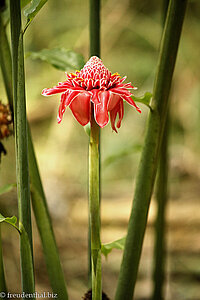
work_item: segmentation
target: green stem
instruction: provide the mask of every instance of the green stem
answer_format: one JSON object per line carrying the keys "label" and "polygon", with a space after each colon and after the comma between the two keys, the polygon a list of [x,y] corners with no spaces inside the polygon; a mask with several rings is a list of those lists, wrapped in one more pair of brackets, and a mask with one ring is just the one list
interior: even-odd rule
{"label": "green stem", "polygon": [[100,57],[100,0],[90,0],[90,56],[96,56]]}
{"label": "green stem", "polygon": [[4,27],[2,16],[0,11],[0,62],[3,78],[4,83],[7,95],[8,95],[8,99],[11,99],[11,101],[9,101],[9,103],[11,111],[13,111],[13,103],[12,99],[13,99],[12,80],[12,64],[10,54],[10,49],[6,33],[5,26]]}
{"label": "green stem", "polygon": [[[153,289],[152,300],[164,300],[164,293],[163,288],[164,290],[165,270],[165,235],[166,223],[165,218],[166,208],[168,197],[167,193],[168,181],[168,158],[169,126],[169,113],[168,113],[163,136],[160,153],[159,164],[157,173],[156,190],[157,213],[155,223],[155,236],[154,249],[153,272]],[[167,13],[168,6],[169,4],[169,0],[163,0],[163,11],[162,16],[163,26],[165,21]]]}
{"label": "green stem", "polygon": [[1,224],[0,227],[0,292],[8,293],[7,292],[5,277],[4,270],[3,259],[2,246],[1,231]]}
{"label": "green stem", "polygon": [[[16,153],[17,182],[18,198],[19,220],[19,227],[21,231],[20,240],[21,271],[22,281],[22,290],[26,293],[34,293],[34,269],[33,265],[32,242],[31,214],[30,201],[29,173],[28,166],[28,153],[27,130],[26,108],[25,89],[24,61],[23,40],[23,35],[21,32],[21,17],[20,0],[10,0],[10,11],[11,29],[12,51],[13,80],[14,94],[14,118]],[[30,298],[34,300],[34,297]]]}
{"label": "green stem", "polygon": [[54,293],[57,294],[57,299],[62,300],[67,300],[68,298],[67,292],[65,284],[64,276],[61,265],[54,235],[50,217],[49,214],[45,196],[40,176],[31,136],[30,128],[28,128],[28,149],[29,157],[30,173],[31,191],[32,205],[38,228],[42,242],[46,263],[51,285]]}
{"label": "green stem", "polygon": [[[92,56],[96,56],[100,57],[100,6],[101,0],[90,0],[90,57]],[[91,267],[92,269],[91,262],[91,230],[90,217],[89,220],[88,225],[89,223],[88,232],[88,272],[89,286],[91,286]],[[101,197],[101,167],[100,160],[101,162],[100,143],[100,130],[99,133],[99,182],[99,200]]]}
{"label": "green stem", "polygon": [[[30,186],[31,193],[31,197],[33,209],[41,239],[45,256],[46,263],[51,285],[54,293],[58,295],[57,299],[62,300],[67,300],[68,298],[64,277],[59,257],[58,251],[48,210],[47,203],[42,184],[39,172],[30,130],[28,125],[28,145],[29,167],[30,178],[31,188]],[[4,81],[6,85],[10,85],[12,88],[12,79],[11,58],[10,49],[6,33],[2,23],[0,23],[0,57],[2,58],[0,61],[2,70],[4,67],[3,75]],[[13,103],[13,95],[6,88],[9,104],[12,111]]]}
{"label": "green stem", "polygon": [[[8,64],[7,66],[6,61],[10,58],[8,57],[9,53],[8,51],[9,47],[9,46],[7,38],[5,31],[5,26],[4,28],[3,20],[1,14],[1,9],[4,7],[5,3],[2,3],[2,7],[0,7],[0,63],[4,82],[6,91],[8,95],[12,98],[12,66],[11,61],[10,59]],[[3,259],[2,247],[1,230],[1,224],[0,226],[0,292],[8,293],[7,292],[6,283],[4,270]]]}
{"label": "green stem", "polygon": [[152,109],[150,113],[148,123],[143,150],[136,180],[136,186],[135,195],[128,227],[128,231],[126,241],[116,294],[115,300],[131,300],[133,297],[137,276],[145,230],[147,222],[148,212],[151,196],[155,178],[163,132],[167,114],[168,100],[177,53],[182,27],[186,8],[187,0],[171,0],[170,3],[166,22],[162,38],[160,53],[155,81],[152,101],[151,105]]}
{"label": "green stem", "polygon": [[165,218],[167,199],[167,192],[168,170],[168,120],[167,120],[165,128],[161,147],[159,164],[158,171],[156,195],[157,207],[157,215],[155,225],[155,235],[154,258],[154,269],[153,278],[154,286],[152,300],[160,300],[164,299],[163,292],[164,277],[165,273],[164,269],[165,261],[165,229],[166,225],[165,222]]}
{"label": "green stem", "polygon": [[100,214],[99,191],[99,133],[100,129],[94,119],[92,114],[91,127],[90,139],[89,150],[89,208],[90,214],[91,236],[91,249],[92,271],[92,300],[102,300],[101,283],[101,252],[100,229]]}

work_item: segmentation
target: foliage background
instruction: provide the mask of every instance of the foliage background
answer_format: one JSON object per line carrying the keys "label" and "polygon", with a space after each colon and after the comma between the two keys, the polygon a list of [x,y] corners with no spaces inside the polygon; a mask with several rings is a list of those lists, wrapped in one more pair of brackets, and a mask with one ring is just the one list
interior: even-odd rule
{"label": "foliage background", "polygon": [[[52,86],[65,79],[65,74],[44,62],[27,57],[26,61],[27,99],[28,117],[30,121],[38,160],[56,235],[71,300],[80,299],[87,289],[87,168],[88,138],[83,129],[74,119],[68,109],[61,124],[57,125],[56,118],[59,96],[45,98],[40,95],[43,88]],[[199,219],[199,191],[200,168],[198,161],[200,146],[199,140],[200,100],[200,78],[199,44],[200,40],[199,1],[189,1],[174,77],[174,81],[171,96],[170,181],[169,193],[170,197],[167,213],[168,228],[167,233],[167,254],[166,299],[199,299],[200,292]],[[128,80],[138,87],[137,95],[142,95],[146,90],[151,92],[158,55],[158,50],[162,28],[161,23],[161,1],[132,1],[102,0],[102,34],[101,45],[103,62],[112,71],[128,76]],[[134,187],[134,180],[142,146],[148,109],[141,104],[142,113],[141,115],[125,104],[125,116],[118,134],[113,133],[109,125],[102,130],[102,241],[107,242],[125,236]],[[88,1],[78,0],[53,1],[49,0],[35,19],[26,33],[25,40],[26,51],[38,51],[44,48],[53,48],[62,47],[80,52],[88,59],[89,40],[88,25]],[[20,282],[18,252],[18,237],[12,228],[2,224],[6,274],[9,291],[16,292],[20,290]],[[147,300],[151,292],[152,249],[153,243],[153,222],[156,210],[153,200],[141,263],[139,279],[136,290],[136,298]],[[122,253],[114,249],[107,262],[103,264],[104,279],[103,286],[109,296],[113,298]],[[37,292],[50,291],[38,233],[33,221],[36,277],[36,288]],[[2,159],[0,175],[1,185],[15,182],[14,138],[10,138],[4,143],[9,154]],[[16,190],[0,198],[1,213],[5,215],[17,215]],[[0,98],[6,103],[6,97],[1,77],[0,84]]]}

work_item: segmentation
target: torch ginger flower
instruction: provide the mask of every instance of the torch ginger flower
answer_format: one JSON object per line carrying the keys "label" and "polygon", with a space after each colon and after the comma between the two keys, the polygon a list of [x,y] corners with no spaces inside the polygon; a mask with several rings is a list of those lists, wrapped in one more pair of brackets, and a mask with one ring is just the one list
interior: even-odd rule
{"label": "torch ginger flower", "polygon": [[[52,88],[45,89],[42,91],[42,95],[47,96],[59,93],[61,93],[61,100],[57,119],[59,124],[68,105],[74,116],[81,125],[85,126],[91,119],[92,102],[94,106],[94,116],[98,125],[102,128],[108,124],[109,120],[108,111],[110,114],[111,128],[117,132],[116,127],[120,128],[124,113],[123,100],[127,101],[130,105],[135,107],[137,111],[141,113],[141,110],[136,105],[131,97],[132,93],[128,90],[135,89],[130,83],[122,83],[125,81],[126,77],[121,78],[119,74],[117,73],[112,74],[104,65],[102,61],[97,57],[93,55],[81,70],[74,73],[67,74],[67,80],[58,84],[59,85]],[[115,124],[117,113],[119,117],[115,128]]]}

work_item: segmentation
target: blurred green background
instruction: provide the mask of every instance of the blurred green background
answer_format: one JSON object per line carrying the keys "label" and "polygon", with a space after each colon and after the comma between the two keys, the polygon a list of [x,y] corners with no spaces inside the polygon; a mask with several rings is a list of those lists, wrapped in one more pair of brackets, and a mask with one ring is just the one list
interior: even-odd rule
{"label": "blurred green background", "polygon": [[[200,54],[200,18],[200,4],[198,0],[189,2],[179,50],[171,95],[171,102],[169,203],[167,207],[167,250],[165,298],[171,300],[200,300],[200,206],[199,200],[200,190],[199,180],[200,176],[199,156],[200,150]],[[68,108],[65,114],[62,123],[58,125],[56,119],[60,96],[56,95],[48,98],[41,96],[42,88],[50,87],[65,79],[65,74],[46,63],[26,57],[26,87],[28,116],[31,126],[36,152],[55,232],[71,300],[81,299],[87,287],[87,171],[88,137],[81,126],[76,122]],[[148,91],[152,92],[162,27],[162,1],[102,0],[101,47],[101,56],[104,63],[113,73],[117,72],[129,79],[138,89],[135,93],[137,97]],[[134,182],[144,137],[148,108],[141,104],[142,115],[125,103],[125,115],[118,134],[114,133],[109,125],[102,130],[102,242],[109,242],[125,235],[134,191]],[[89,49],[89,34],[88,19],[89,3],[85,0],[69,0],[57,1],[49,0],[32,23],[25,35],[25,52],[62,47],[82,53],[87,61]],[[150,299],[152,287],[151,276],[152,271],[153,225],[156,209],[154,199],[151,206],[141,263],[138,283],[136,289],[136,299]],[[5,269],[9,292],[20,292],[19,243],[17,233],[7,225],[2,224],[2,230],[5,259]],[[113,300],[122,253],[118,250],[113,250],[107,261],[103,258],[103,289]],[[40,242],[34,219],[33,220],[35,267],[36,271],[36,292],[51,291],[48,280]],[[15,170],[14,137],[3,142],[9,154],[2,158],[0,177],[1,185],[15,182]],[[8,216],[17,215],[17,202],[16,189],[0,197],[1,213]],[[6,96],[1,77],[0,78],[0,99],[6,102]]]}

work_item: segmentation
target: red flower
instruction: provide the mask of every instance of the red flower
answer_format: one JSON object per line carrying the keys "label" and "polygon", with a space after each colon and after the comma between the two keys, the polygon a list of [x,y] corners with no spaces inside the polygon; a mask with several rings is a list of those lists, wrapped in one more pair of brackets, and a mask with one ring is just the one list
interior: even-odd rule
{"label": "red flower", "polygon": [[108,124],[109,120],[108,112],[110,113],[110,117],[112,129],[117,132],[115,125],[116,118],[118,113],[119,118],[116,127],[120,128],[122,119],[124,114],[123,100],[127,101],[128,103],[136,108],[139,113],[141,111],[132,99],[130,89],[136,89],[129,83],[122,83],[125,81],[126,77],[121,78],[118,73],[111,74],[111,72],[106,68],[98,57],[94,56],[93,55],[81,70],[74,73],[67,74],[67,80],[58,84],[58,86],[43,90],[42,95],[46,96],[61,93],[61,101],[58,114],[58,123],[60,123],[67,106],[69,106],[73,114],[79,123],[84,126],[90,121],[91,111],[91,101],[94,105],[94,114],[97,124],[102,128]]}

